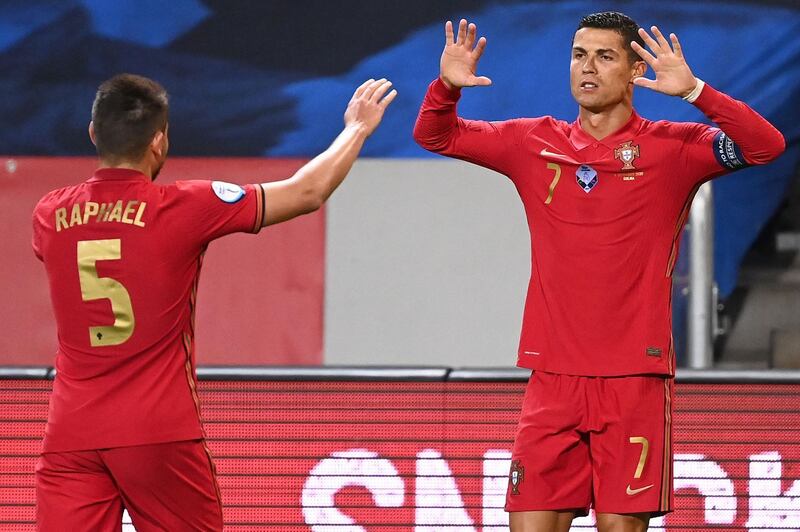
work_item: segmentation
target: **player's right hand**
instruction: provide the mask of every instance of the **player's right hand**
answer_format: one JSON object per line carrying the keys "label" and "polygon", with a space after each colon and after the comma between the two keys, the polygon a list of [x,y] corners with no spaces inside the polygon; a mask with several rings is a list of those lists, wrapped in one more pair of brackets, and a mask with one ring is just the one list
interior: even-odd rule
{"label": "player's right hand", "polygon": [[458,33],[454,41],[453,25],[451,21],[447,21],[445,25],[446,42],[440,61],[440,77],[448,88],[452,88],[491,85],[491,80],[486,76],[476,76],[477,64],[486,46],[486,37],[481,37],[475,42],[477,27],[474,23],[468,24],[465,19],[460,19]]}
{"label": "player's right hand", "polygon": [[375,130],[381,121],[385,110],[397,95],[397,91],[393,90],[386,94],[393,83],[383,78],[378,80],[369,79],[356,89],[350,101],[344,114],[344,122],[346,127],[353,126],[361,127],[368,137]]}

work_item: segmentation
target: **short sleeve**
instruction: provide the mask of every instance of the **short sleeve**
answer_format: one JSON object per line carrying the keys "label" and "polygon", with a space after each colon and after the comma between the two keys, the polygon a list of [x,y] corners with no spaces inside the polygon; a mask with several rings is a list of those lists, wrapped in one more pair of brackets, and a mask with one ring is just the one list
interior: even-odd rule
{"label": "short sleeve", "polygon": [[220,181],[180,181],[175,183],[178,192],[179,214],[202,243],[206,243],[228,234],[240,232],[258,233],[263,224],[265,194],[261,185],[241,185]]}

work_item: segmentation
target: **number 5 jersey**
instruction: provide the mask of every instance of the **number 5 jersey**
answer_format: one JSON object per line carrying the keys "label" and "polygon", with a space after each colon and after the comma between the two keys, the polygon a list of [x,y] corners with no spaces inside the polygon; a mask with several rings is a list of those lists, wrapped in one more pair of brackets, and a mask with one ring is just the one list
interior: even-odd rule
{"label": "number 5 jersey", "polygon": [[194,346],[194,314],[198,281],[204,252],[210,241],[233,232],[258,232],[263,224],[264,194],[260,185],[246,186],[207,181],[189,181],[160,185],[136,170],[101,168],[87,182],[53,191],[40,200],[33,213],[33,249],[46,268],[58,333],[56,368],[43,452],[88,450],[203,438],[197,394]]}

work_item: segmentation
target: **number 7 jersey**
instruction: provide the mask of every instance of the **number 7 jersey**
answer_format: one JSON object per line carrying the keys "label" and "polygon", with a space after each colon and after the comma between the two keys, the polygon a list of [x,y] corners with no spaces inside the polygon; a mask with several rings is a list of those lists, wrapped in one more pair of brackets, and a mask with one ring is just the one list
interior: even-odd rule
{"label": "number 7 jersey", "polygon": [[86,182],[50,192],[37,205],[33,214],[33,249],[45,265],[58,332],[57,373],[53,386],[43,452],[87,450],[203,438],[196,388],[194,341],[194,312],[199,275],[206,246],[214,239],[233,232],[258,232],[263,224],[264,194],[260,185],[242,187],[224,182],[190,181],[159,185],[135,170],[101,168]]}
{"label": "number 7 jersey", "polygon": [[752,109],[706,85],[695,104],[722,128],[696,123],[655,122],[641,118],[635,111],[621,128],[599,141],[584,131],[578,121],[570,123],[549,117],[529,118],[492,122],[460,119],[455,113],[460,91],[448,89],[439,79],[430,84],[413,133],[418,143],[428,150],[479,164],[510,177],[524,205],[531,238],[531,267],[517,365],[547,372],[583,376],[608,376],[649,374],[674,375],[674,355],[671,334],[671,278],[691,200],[702,183],[718,175],[751,164],[768,162],[784,151],[783,135]]}

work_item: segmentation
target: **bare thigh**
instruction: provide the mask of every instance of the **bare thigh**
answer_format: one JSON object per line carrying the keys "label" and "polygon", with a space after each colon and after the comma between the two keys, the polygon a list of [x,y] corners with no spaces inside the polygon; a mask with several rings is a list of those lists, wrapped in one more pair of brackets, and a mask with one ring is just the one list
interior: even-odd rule
{"label": "bare thigh", "polygon": [[511,532],[568,532],[571,526],[572,521],[575,517],[576,513],[572,511],[531,511],[527,512],[509,512],[510,528]]}
{"label": "bare thigh", "polygon": [[598,513],[597,516],[597,528],[598,532],[645,532],[648,528],[650,513],[626,514]]}

